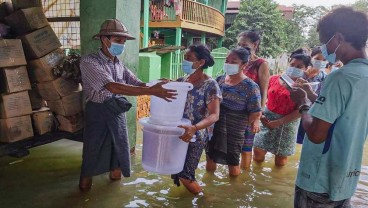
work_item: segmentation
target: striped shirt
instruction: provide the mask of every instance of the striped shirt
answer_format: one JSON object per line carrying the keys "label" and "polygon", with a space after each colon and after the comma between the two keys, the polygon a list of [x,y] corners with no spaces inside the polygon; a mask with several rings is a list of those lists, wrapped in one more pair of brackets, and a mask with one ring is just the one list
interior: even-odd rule
{"label": "striped shirt", "polygon": [[130,85],[138,86],[144,83],[136,77],[121,61],[117,58],[113,61],[103,54],[104,53],[100,50],[96,53],[90,54],[82,58],[80,64],[82,79],[83,89],[85,98],[87,102],[89,101],[99,103],[103,103],[107,99],[112,97],[114,95],[110,91],[105,88],[105,85],[112,82],[120,83]]}

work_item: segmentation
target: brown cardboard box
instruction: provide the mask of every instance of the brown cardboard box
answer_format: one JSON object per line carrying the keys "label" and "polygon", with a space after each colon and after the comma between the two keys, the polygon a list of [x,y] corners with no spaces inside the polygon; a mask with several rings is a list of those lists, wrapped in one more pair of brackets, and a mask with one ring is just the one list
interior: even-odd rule
{"label": "brown cardboard box", "polygon": [[5,19],[8,25],[11,26],[13,31],[18,35],[23,35],[38,29],[45,27],[49,25],[48,21],[43,11],[43,7],[34,7],[30,8],[19,10],[6,17]]}
{"label": "brown cardboard box", "polygon": [[49,107],[51,111],[59,115],[66,116],[72,116],[82,112],[83,108],[82,107],[82,91],[77,91],[79,92],[75,92],[70,95],[63,97],[59,100],[53,101],[49,101],[47,102]]}
{"label": "brown cardboard box", "polygon": [[59,78],[55,80],[47,82],[38,83],[37,86],[38,91],[41,96],[42,97],[47,101],[57,100],[61,97],[63,97],[71,94],[76,91],[80,90],[81,88],[80,84],[76,83],[75,82],[71,80],[67,80],[63,78]]}
{"label": "brown cardboard box", "polygon": [[28,76],[27,70],[25,66],[19,66],[21,67],[16,67],[0,69],[0,92],[11,93],[29,90],[31,89],[31,85]]}
{"label": "brown cardboard box", "polygon": [[77,91],[81,90],[81,86],[80,84],[73,81],[74,80],[68,80],[63,78],[59,78],[55,80],[54,79],[53,83],[58,93],[61,97],[67,96],[76,91]]}
{"label": "brown cardboard box", "polygon": [[21,39],[23,44],[25,53],[27,58],[30,59],[35,59],[40,58],[57,49],[62,46],[58,38],[53,30],[50,26],[49,26],[42,28],[22,37]]}
{"label": "brown cardboard box", "polygon": [[31,89],[33,90],[28,91],[30,99],[32,110],[36,110],[41,108],[46,107],[46,105],[45,101],[39,94],[36,89]]}
{"label": "brown cardboard box", "polygon": [[0,119],[0,141],[2,142],[6,142],[8,143],[17,141],[32,137],[33,136],[33,132],[31,119],[29,115],[25,116],[17,117],[5,119]]}
{"label": "brown cardboard box", "polygon": [[54,86],[52,81],[48,82],[44,82],[40,83],[37,84],[37,91],[41,97],[47,101],[56,100],[60,99],[60,96],[56,90]]}
{"label": "brown cardboard box", "polygon": [[42,0],[12,0],[12,5],[13,3],[14,10],[23,9],[33,7],[42,7]]}
{"label": "brown cardboard box", "polygon": [[32,116],[32,120],[35,134],[41,135],[51,132],[55,129],[55,119],[54,115],[50,112],[48,108],[44,108],[46,109],[42,109],[39,111],[33,112]]}
{"label": "brown cardboard box", "polygon": [[58,129],[61,131],[64,131],[72,133],[76,132],[82,129],[83,129],[84,125],[83,114],[81,113],[78,114],[73,116],[64,117],[66,116],[56,115],[58,122],[59,120],[59,125]]}
{"label": "brown cardboard box", "polygon": [[5,67],[18,66],[27,64],[23,50],[21,40],[15,39],[0,39],[0,68]]}
{"label": "brown cardboard box", "polygon": [[22,91],[24,92],[20,92],[11,94],[4,94],[0,95],[0,118],[9,118],[21,116],[26,115],[30,115],[32,112],[31,105],[28,93],[27,91]]}
{"label": "brown cardboard box", "polygon": [[62,49],[58,49],[54,51],[39,59],[33,60],[29,62],[29,69],[31,81],[40,82],[52,81],[56,79],[56,77],[53,72],[53,68],[57,66],[60,62],[64,60],[65,56],[64,52]]}
{"label": "brown cardboard box", "polygon": [[2,2],[4,3],[0,3],[0,22],[6,23],[5,22],[5,17],[9,15],[13,12],[13,7],[11,3],[9,2]]}

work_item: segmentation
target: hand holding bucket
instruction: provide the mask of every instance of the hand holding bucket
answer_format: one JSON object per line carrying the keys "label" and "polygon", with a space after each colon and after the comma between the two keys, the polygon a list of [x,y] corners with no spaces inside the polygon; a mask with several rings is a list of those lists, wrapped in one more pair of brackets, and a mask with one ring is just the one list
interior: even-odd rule
{"label": "hand holding bucket", "polygon": [[181,125],[177,127],[184,129],[185,131],[182,136],[178,137],[185,142],[195,142],[196,140],[196,136],[195,134],[197,130],[196,126],[189,126]]}
{"label": "hand holding bucket", "polygon": [[162,86],[168,83],[168,81],[160,81],[162,82],[157,82],[157,83],[151,86],[150,87],[152,94],[150,95],[153,95],[163,99],[168,102],[172,102],[172,100],[176,99],[177,94],[175,89],[167,89]]}
{"label": "hand holding bucket", "polygon": [[[151,96],[151,102],[150,111],[151,115],[150,122],[154,123],[158,125],[172,125],[175,123],[180,123],[183,116],[185,105],[187,98],[188,91],[193,90],[193,84],[186,82],[164,82],[164,84],[161,84],[162,88],[169,90],[173,90],[176,91],[176,99],[174,99],[169,102],[160,98],[156,96]],[[151,82],[148,86],[155,83]],[[151,86],[153,87],[158,84]]]}

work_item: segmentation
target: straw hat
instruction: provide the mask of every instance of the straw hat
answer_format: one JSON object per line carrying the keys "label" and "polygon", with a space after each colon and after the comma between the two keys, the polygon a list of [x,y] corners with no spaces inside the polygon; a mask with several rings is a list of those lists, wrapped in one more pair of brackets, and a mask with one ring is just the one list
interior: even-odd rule
{"label": "straw hat", "polygon": [[125,37],[129,40],[134,40],[135,38],[131,35],[129,34],[125,25],[118,20],[116,19],[108,19],[104,21],[105,22],[101,25],[100,32],[92,37],[94,38],[92,39],[99,39],[101,35],[102,36],[120,36]]}

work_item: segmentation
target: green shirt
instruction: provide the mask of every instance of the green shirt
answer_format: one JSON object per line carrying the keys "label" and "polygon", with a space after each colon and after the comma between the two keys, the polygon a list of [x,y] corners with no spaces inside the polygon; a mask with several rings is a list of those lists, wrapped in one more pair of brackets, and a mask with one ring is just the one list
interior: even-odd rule
{"label": "green shirt", "polygon": [[320,95],[312,107],[309,112],[312,116],[332,124],[327,139],[322,144],[315,144],[310,141],[307,135],[303,145],[296,185],[306,191],[320,193],[328,193],[331,200],[336,201],[347,199],[353,196],[359,179],[364,145],[367,136],[368,128],[368,59],[355,59],[340,69],[330,74],[324,82]]}

